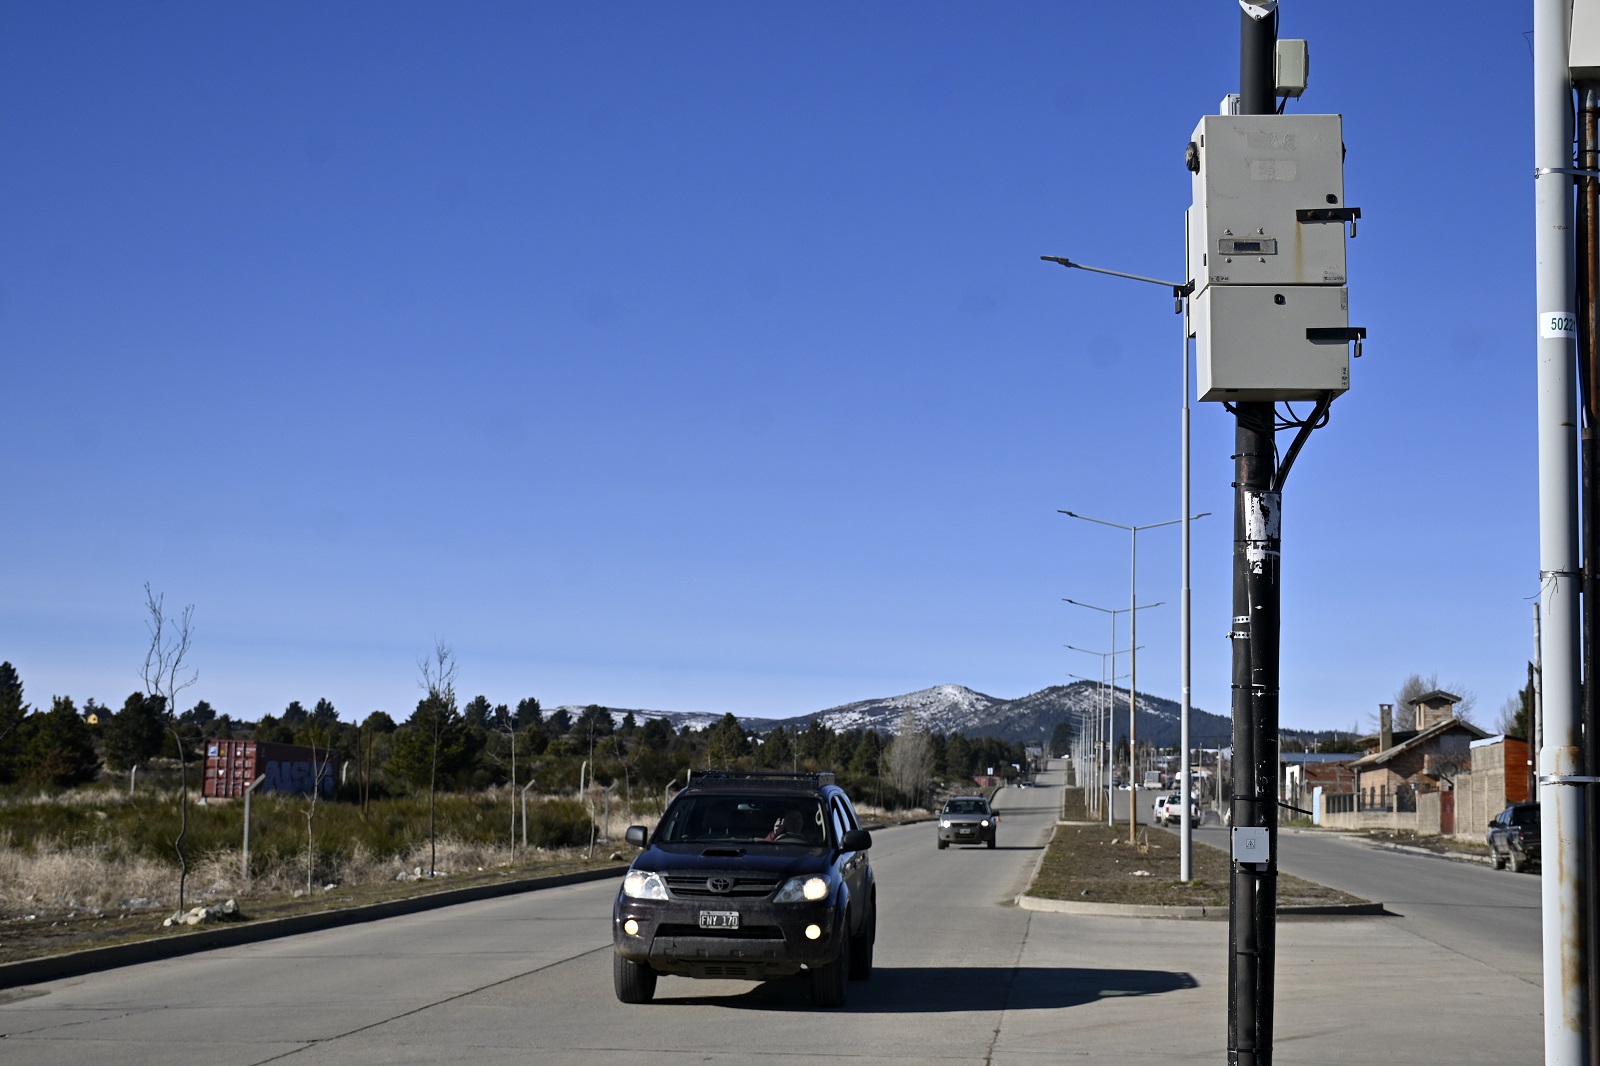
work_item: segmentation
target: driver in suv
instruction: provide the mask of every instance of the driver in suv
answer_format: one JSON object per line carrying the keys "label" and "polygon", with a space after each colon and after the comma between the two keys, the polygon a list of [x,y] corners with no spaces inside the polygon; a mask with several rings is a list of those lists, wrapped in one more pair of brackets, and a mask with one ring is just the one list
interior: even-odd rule
{"label": "driver in suv", "polygon": [[836,1007],[844,1002],[847,980],[870,977],[875,933],[875,884],[866,853],[872,841],[831,773],[806,774],[710,772],[695,775],[665,811],[653,834],[644,826],[629,827],[626,839],[642,849],[625,877],[613,907],[615,993],[622,1002],[643,1003],[653,998],[659,975],[763,980],[806,972],[815,1005]]}

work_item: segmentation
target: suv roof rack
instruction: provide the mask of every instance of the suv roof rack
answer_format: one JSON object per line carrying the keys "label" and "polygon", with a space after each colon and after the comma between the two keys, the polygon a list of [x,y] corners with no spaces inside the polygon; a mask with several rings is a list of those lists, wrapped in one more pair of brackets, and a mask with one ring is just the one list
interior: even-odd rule
{"label": "suv roof rack", "polygon": [[835,774],[831,771],[808,772],[709,770],[690,773],[686,787],[736,787],[753,785],[766,787],[815,789],[835,783]]}

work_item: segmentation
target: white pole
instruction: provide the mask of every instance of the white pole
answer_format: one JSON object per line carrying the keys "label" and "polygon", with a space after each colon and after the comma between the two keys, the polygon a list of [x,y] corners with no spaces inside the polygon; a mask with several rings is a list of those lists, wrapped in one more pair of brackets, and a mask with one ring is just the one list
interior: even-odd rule
{"label": "white pole", "polygon": [[[1546,1066],[1588,1066],[1589,1042],[1583,911],[1586,895],[1583,751],[1579,711],[1580,629],[1576,496],[1577,474],[1576,406],[1574,372],[1576,323],[1572,183],[1569,176],[1547,173],[1535,180],[1538,435],[1543,685],[1543,736],[1538,757],[1543,874],[1541,878],[1545,1052]],[[1572,168],[1572,90],[1568,61],[1572,0],[1534,0],[1534,169]]]}
{"label": "white pole", "polygon": [[1137,642],[1137,606],[1136,591],[1137,527],[1132,527],[1130,531],[1131,541],[1130,568],[1130,686],[1129,709],[1130,722],[1129,843],[1133,845],[1136,841],[1137,807],[1139,783],[1138,778],[1136,744]]}
{"label": "white pole", "polygon": [[1108,827],[1114,827],[1115,786],[1114,739],[1114,695],[1116,636],[1115,616],[1117,612],[1109,612],[1111,625],[1111,686],[1108,690],[1106,718],[1107,742],[1107,804],[1106,815]]}
{"label": "white pole", "polygon": [[527,794],[536,782],[531,777],[529,782],[521,791],[522,837],[522,845],[525,851],[528,846],[527,815]]}
{"label": "white pole", "polygon": [[1183,518],[1181,532],[1180,648],[1181,711],[1180,716],[1180,786],[1181,790],[1180,841],[1180,881],[1185,883],[1193,880],[1192,860],[1191,773],[1190,752],[1191,674],[1190,524],[1191,520],[1190,477],[1190,433],[1188,316],[1184,315],[1182,332],[1183,388],[1181,411],[1181,505]]}

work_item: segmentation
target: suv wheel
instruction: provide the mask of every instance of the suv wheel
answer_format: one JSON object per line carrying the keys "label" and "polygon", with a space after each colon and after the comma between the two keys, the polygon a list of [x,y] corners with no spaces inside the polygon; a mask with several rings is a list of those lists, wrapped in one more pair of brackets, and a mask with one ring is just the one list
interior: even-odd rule
{"label": "suv wheel", "polygon": [[937,841],[938,850],[945,850],[948,846],[948,841],[942,838]]}
{"label": "suv wheel", "polygon": [[1490,857],[1492,868],[1498,870],[1503,869],[1506,865],[1507,858],[1494,849],[1490,848]]}
{"label": "suv wheel", "polygon": [[1522,872],[1526,870],[1528,866],[1528,862],[1524,856],[1512,849],[1509,854],[1509,867],[1512,872]]}
{"label": "suv wheel", "polygon": [[993,850],[996,846],[996,835],[991,835],[987,842],[987,847]]}
{"label": "suv wheel", "polygon": [[813,1004],[818,1007],[836,1007],[844,1005],[849,970],[852,954],[852,945],[846,915],[844,922],[839,953],[832,962],[811,971],[811,995]]}
{"label": "suv wheel", "polygon": [[656,988],[658,975],[649,965],[630,960],[619,954],[614,954],[614,983],[616,996],[623,1003],[637,1004],[651,1002]]}
{"label": "suv wheel", "polygon": [[869,911],[861,936],[851,942],[849,960],[849,977],[853,980],[868,980],[871,976],[873,964],[876,918],[875,897],[869,904]]}

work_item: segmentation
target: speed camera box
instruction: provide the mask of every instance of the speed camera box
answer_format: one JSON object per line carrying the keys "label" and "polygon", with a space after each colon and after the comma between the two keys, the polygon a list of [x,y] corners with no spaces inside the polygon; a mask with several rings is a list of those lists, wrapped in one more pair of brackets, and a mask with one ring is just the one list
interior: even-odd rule
{"label": "speed camera box", "polygon": [[1203,117],[1194,132],[1188,161],[1193,174],[1193,232],[1189,245],[1189,276],[1201,290],[1210,285],[1344,285],[1346,281],[1346,224],[1338,215],[1344,206],[1342,120],[1340,115],[1215,115]]}
{"label": "speed camera box", "polygon": [[1324,393],[1341,394],[1349,389],[1349,340],[1343,335],[1348,326],[1348,289],[1330,286],[1211,285],[1191,299],[1191,325],[1196,341],[1198,397],[1204,401],[1249,401],[1314,400]]}

